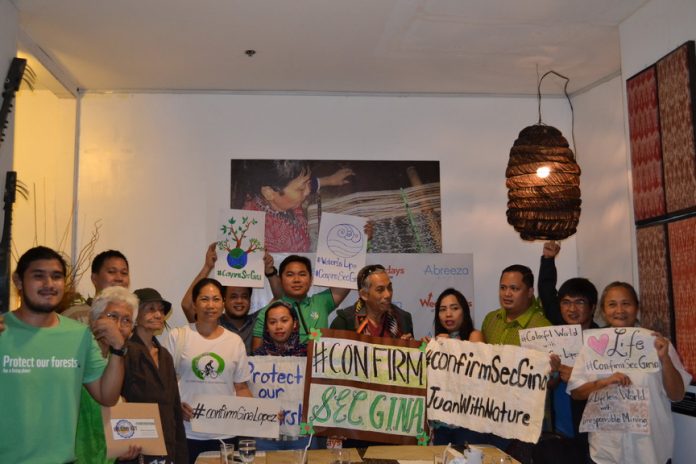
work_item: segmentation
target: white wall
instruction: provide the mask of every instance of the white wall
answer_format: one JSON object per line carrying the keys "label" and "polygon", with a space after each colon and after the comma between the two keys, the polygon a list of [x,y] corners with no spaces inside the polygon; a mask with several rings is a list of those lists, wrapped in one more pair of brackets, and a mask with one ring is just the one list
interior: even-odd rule
{"label": "white wall", "polygon": [[[516,261],[537,269],[542,243],[524,243],[506,221],[505,171],[511,146],[522,128],[537,121],[535,98],[470,98],[207,95],[142,94],[138,95],[86,95],[82,100],[79,195],[80,234],[86,234],[95,219],[104,221],[98,249],[115,248],[124,251],[131,263],[133,286],[155,286],[176,304],[201,265],[206,244],[214,240],[216,211],[229,203],[230,158],[385,159],[441,160],[444,252],[474,252],[476,323],[480,324],[487,311],[498,306],[497,287],[501,268]],[[565,99],[544,99],[544,120],[569,134],[570,113]],[[561,275],[576,275],[575,241],[572,237],[563,245],[567,250],[559,264]]]}
{"label": "white wall", "polygon": [[[589,278],[597,287],[600,292],[610,282],[619,280],[633,283],[633,249],[632,205],[629,195],[628,153],[624,130],[623,80],[618,76],[573,98],[576,117],[577,159],[582,169],[581,182],[583,205],[577,237],[578,261],[578,275]],[[559,276],[559,282],[572,276]]]}
{"label": "white wall", "polygon": [[[620,25],[620,31],[622,66],[622,77],[624,81],[688,40],[696,40],[696,2],[692,0],[652,0]],[[696,434],[696,418],[674,413],[676,432],[675,454],[673,464],[692,463],[696,454],[696,442],[693,438]],[[695,387],[690,387],[689,391],[696,391]]]}

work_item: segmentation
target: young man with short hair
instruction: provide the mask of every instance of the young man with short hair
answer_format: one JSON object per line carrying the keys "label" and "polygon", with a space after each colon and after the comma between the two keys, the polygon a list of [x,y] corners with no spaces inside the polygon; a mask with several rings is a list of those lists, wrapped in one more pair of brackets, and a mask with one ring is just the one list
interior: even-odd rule
{"label": "young man with short hair", "polygon": [[0,369],[0,390],[5,398],[0,421],[0,454],[5,462],[57,463],[72,462],[75,458],[75,437],[81,385],[85,385],[91,396],[102,405],[111,406],[117,402],[121,389],[124,373],[125,341],[116,322],[107,318],[95,321],[93,328],[95,335],[106,342],[112,354],[107,362],[101,355],[99,347],[88,327],[57,314],[56,310],[63,297],[65,285],[66,265],[62,257],[50,248],[39,246],[29,250],[19,259],[13,280],[21,295],[21,308],[5,315],[5,329],[0,335],[0,351],[2,358]]}
{"label": "young man with short hair", "polygon": [[[92,259],[91,270],[91,280],[95,288],[95,296],[99,294],[106,288],[114,286],[118,286],[128,288],[130,284],[129,264],[127,259],[124,254],[117,250],[110,249],[100,253]],[[92,298],[88,298],[85,303],[72,306],[65,310],[62,315],[83,323],[89,325]]]}

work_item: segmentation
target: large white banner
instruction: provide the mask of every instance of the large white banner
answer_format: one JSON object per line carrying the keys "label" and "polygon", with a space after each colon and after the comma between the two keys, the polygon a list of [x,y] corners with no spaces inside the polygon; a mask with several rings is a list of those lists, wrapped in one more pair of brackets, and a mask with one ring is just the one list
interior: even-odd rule
{"label": "large white banner", "polygon": [[[473,253],[465,254],[367,254],[366,264],[382,264],[386,269],[393,283],[393,303],[411,314],[413,319],[414,335],[417,339],[427,335],[432,335],[436,299],[440,293],[450,287],[458,289],[468,300],[473,319],[474,310]],[[264,279],[265,287],[263,291],[255,290],[252,296],[252,312],[261,308],[273,298],[266,279]],[[341,304],[340,308],[349,306],[357,302],[358,294],[354,289]],[[277,267],[288,254],[273,253],[275,264]],[[325,289],[325,287],[313,286],[309,294],[316,293]],[[315,255],[303,253],[311,262],[315,263]]]}
{"label": "large white banner", "polygon": [[248,358],[250,369],[251,379],[248,383],[250,390],[255,398],[270,399],[279,399],[284,414],[280,424],[280,434],[299,437],[305,379],[306,357],[252,356]]}
{"label": "large white banner", "polygon": [[500,436],[535,443],[540,436],[544,413],[548,375],[550,371],[549,355],[536,350],[507,345],[493,345],[449,339],[432,339],[426,349],[428,389],[426,406],[429,419],[486,433],[493,433]]}

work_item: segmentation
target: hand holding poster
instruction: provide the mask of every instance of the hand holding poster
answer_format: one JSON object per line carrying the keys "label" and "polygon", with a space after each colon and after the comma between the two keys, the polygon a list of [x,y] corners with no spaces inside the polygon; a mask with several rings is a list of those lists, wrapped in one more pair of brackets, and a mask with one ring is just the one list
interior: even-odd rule
{"label": "hand holding poster", "polygon": [[322,213],[317,248],[314,276],[314,285],[355,289],[356,285],[357,272],[365,265],[366,256],[367,240],[364,230],[367,219],[354,216],[326,213]]}
{"label": "hand holding poster", "polygon": [[304,392],[306,358],[291,356],[286,357],[276,356],[253,356],[248,358],[250,367],[251,379],[248,383],[250,390],[255,398],[262,398],[277,399],[280,403],[284,414],[280,424],[280,434],[295,437],[300,436],[300,423],[302,416],[302,404]]}
{"label": "hand holding poster", "polygon": [[214,395],[198,395],[191,405],[193,409],[193,415],[191,419],[191,427],[194,432],[217,434],[224,434],[271,438],[279,438],[279,423],[278,414],[280,410],[280,403],[276,400]]}
{"label": "hand holding poster", "polygon": [[636,327],[628,328],[610,328],[586,330],[583,334],[584,341],[583,348],[585,356],[585,367],[588,373],[601,374],[610,374],[614,372],[657,372],[660,368],[657,352],[654,346],[655,338],[650,330]]}
{"label": "hand holding poster", "polygon": [[223,210],[220,214],[220,225],[218,231],[216,251],[217,255],[213,276],[225,286],[264,287],[264,265],[263,261],[265,216],[265,212],[236,210]]}
{"label": "hand holding poster", "polygon": [[591,393],[585,407],[580,425],[579,432],[615,431],[650,434],[649,411],[649,391],[645,387],[612,385]]}
{"label": "hand holding poster", "polygon": [[449,339],[432,339],[427,347],[428,383],[427,413],[430,420],[437,420],[448,424],[465,427],[483,433],[493,433],[500,436],[535,443],[540,436],[544,413],[548,376],[550,370],[549,355],[535,350],[507,345],[494,345]]}
{"label": "hand holding poster", "polygon": [[420,342],[396,339],[364,336],[348,331],[321,329],[309,344],[303,420],[313,433],[400,444],[414,444],[419,440],[428,438],[424,429],[425,417],[425,395],[426,391],[425,356]]}
{"label": "hand holding poster", "polygon": [[546,353],[553,353],[559,356],[563,365],[569,366],[573,366],[583,344],[582,329],[581,325],[568,325],[544,327],[525,329],[519,331],[521,346],[528,348],[539,350]]}

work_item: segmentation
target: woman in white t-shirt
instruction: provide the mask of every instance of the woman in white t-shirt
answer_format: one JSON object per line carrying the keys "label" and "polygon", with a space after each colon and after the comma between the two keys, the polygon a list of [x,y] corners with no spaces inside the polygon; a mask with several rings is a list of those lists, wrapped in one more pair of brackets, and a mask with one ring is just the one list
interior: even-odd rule
{"label": "woman in white t-shirt", "polygon": [[[674,428],[671,411],[670,401],[678,401],[683,398],[691,377],[686,371],[670,341],[658,333],[654,333],[655,339],[654,344],[661,366],[660,370],[653,372],[631,372],[630,375],[620,372],[601,375],[587,371],[585,367],[587,348],[582,349],[575,363],[568,385],[568,391],[575,400],[586,400],[592,392],[614,385],[643,387],[648,393],[649,434],[614,431],[589,432],[590,454],[592,462],[603,464],[608,463],[627,463],[638,462],[664,464],[671,459],[674,440]],[[610,327],[633,327],[637,325],[637,317],[639,306],[637,294],[630,284],[622,282],[613,282],[606,287],[601,296],[600,303],[604,317]]]}
{"label": "woman in white t-shirt", "polygon": [[250,374],[244,343],[239,336],[223,328],[218,322],[224,309],[223,286],[215,279],[205,278],[195,284],[192,290],[196,322],[171,331],[168,338],[168,349],[173,355],[175,367],[179,380],[179,388],[182,404],[190,462],[193,463],[201,452],[219,450],[221,440],[232,443],[234,436],[202,433],[192,431],[190,421],[193,416],[197,395],[252,396],[247,384]]}

